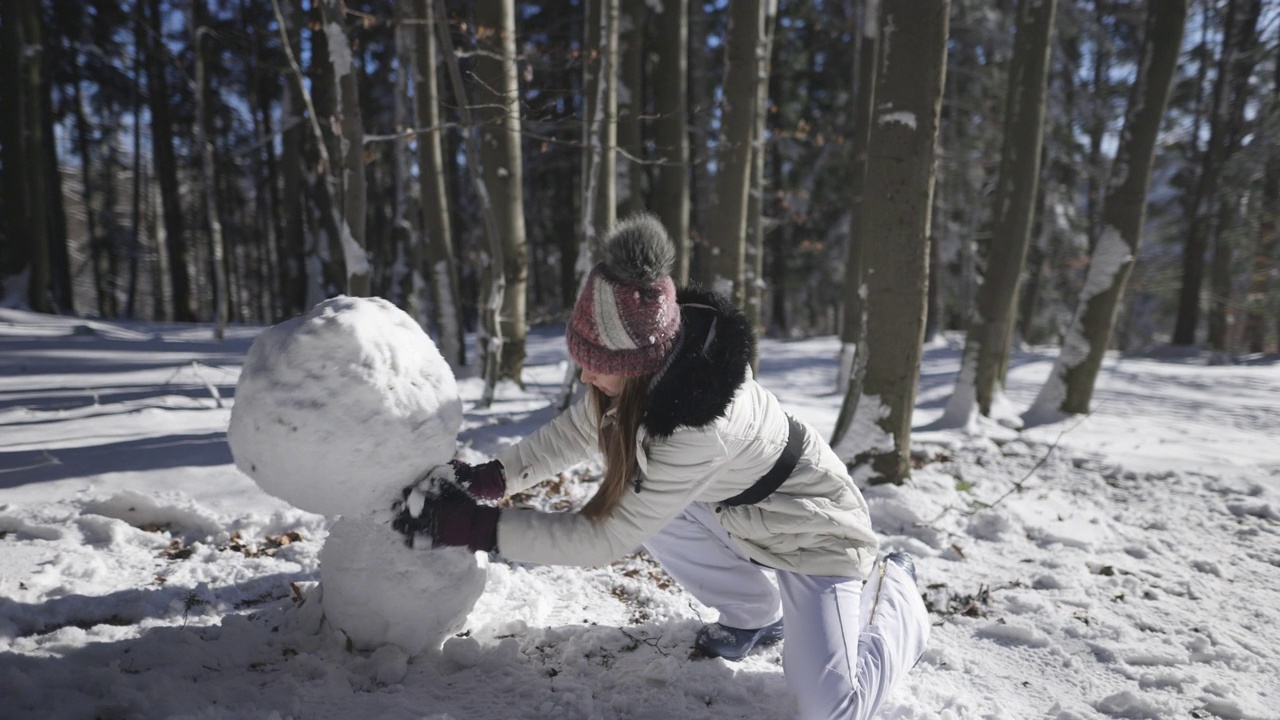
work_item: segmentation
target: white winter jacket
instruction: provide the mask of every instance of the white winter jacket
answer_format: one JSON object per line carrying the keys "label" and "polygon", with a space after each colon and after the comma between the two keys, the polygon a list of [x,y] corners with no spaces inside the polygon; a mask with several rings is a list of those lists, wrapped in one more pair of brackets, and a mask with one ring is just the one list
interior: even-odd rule
{"label": "white winter jacket", "polygon": [[[723,506],[719,503],[744,491],[771,470],[787,443],[788,421],[775,396],[750,378],[746,360],[754,349],[754,338],[739,311],[718,295],[686,290],[679,297],[684,310],[683,336],[675,359],[651,391],[650,408],[637,435],[637,457],[641,476],[607,520],[597,523],[584,515],[519,509],[503,511],[498,526],[497,551],[507,559],[539,563],[589,566],[607,563],[633,551],[695,501],[712,505],[720,522],[751,559],[767,567],[815,575],[867,577],[878,548],[865,501],[841,461],[813,428],[807,426],[801,456],[793,472],[778,490],[754,505]],[[587,398],[497,456],[505,468],[509,493],[517,493],[593,455],[598,448],[596,419]]]}

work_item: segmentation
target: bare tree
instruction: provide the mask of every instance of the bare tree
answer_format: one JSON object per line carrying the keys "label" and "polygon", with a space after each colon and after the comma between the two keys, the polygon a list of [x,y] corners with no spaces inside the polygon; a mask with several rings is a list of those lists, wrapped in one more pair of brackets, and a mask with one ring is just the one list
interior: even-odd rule
{"label": "bare tree", "polygon": [[334,113],[340,132],[341,173],[329,176],[338,180],[336,191],[330,194],[340,200],[335,210],[340,221],[338,226],[345,264],[347,293],[359,296],[369,295],[371,288],[371,273],[366,246],[365,228],[366,198],[366,181],[364,167],[364,133],[355,68],[355,62],[345,28],[345,0],[320,0],[319,4],[328,46],[334,84]]}
{"label": "bare tree", "polygon": [[458,282],[458,275],[446,189],[445,166],[443,159],[441,119],[439,105],[438,70],[434,4],[439,0],[422,0],[422,22],[415,26],[416,48],[416,73],[415,96],[418,128],[425,129],[417,135],[417,144],[425,260],[428,277],[424,279],[432,295],[432,313],[439,335],[441,353],[455,370],[465,366],[466,356]]}
{"label": "bare tree", "polygon": [[1003,383],[1016,316],[1018,292],[1028,250],[1040,174],[1050,48],[1056,0],[1020,0],[1018,7],[1016,36],[1009,66],[1003,138],[994,205],[994,232],[991,239],[985,275],[977,294],[974,315],[970,318],[960,374],[943,417],[943,423],[955,426],[966,424],[975,408],[984,416],[991,416],[993,404],[1003,397]]}
{"label": "bare tree", "polygon": [[689,139],[687,126],[688,50],[688,0],[665,0],[657,14],[657,57],[653,80],[654,134],[659,164],[653,195],[653,209],[663,223],[675,244],[677,257],[675,279],[678,285],[686,285],[689,279],[689,224],[690,220]]}
{"label": "bare tree", "polygon": [[527,334],[526,293],[528,278],[528,245],[525,232],[518,73],[516,63],[515,12],[513,0],[482,0],[475,5],[478,53],[474,64],[476,116],[480,123],[480,163],[503,247],[500,266],[505,288],[499,316],[503,341],[499,362],[499,379],[508,378],[523,386],[522,372]]}
{"label": "bare tree", "polygon": [[949,3],[932,0],[896,0],[883,7],[881,37],[883,56],[876,84],[876,114],[872,125],[866,174],[876,182],[867,182],[862,225],[864,271],[866,280],[866,370],[864,384],[848,431],[835,450],[845,460],[868,465],[865,477],[876,483],[901,483],[910,476],[910,435],[926,311],[930,228],[938,122],[945,77]]}
{"label": "bare tree", "polygon": [[1141,62],[1130,93],[1124,125],[1102,210],[1102,231],[1092,257],[1072,323],[1052,372],[1023,418],[1028,425],[1055,421],[1067,414],[1088,413],[1096,379],[1115,324],[1118,307],[1134,263],[1146,216],[1147,196],[1155,144],[1176,70],[1188,0],[1164,0],[1149,4],[1142,43]]}
{"label": "bare tree", "polygon": [[214,278],[215,310],[215,336],[219,341],[224,338],[228,316],[228,288],[222,223],[219,213],[216,190],[217,184],[212,137],[209,131],[208,86],[203,40],[209,30],[203,22],[205,13],[204,0],[193,0],[189,13],[189,23],[195,59],[194,92],[196,96],[195,142],[201,154],[201,174],[210,250],[210,261]]}
{"label": "bare tree", "polygon": [[870,134],[874,117],[875,85],[878,74],[880,19],[880,0],[862,0],[861,5],[860,33],[858,39],[854,96],[853,128],[849,154],[853,167],[849,209],[850,219],[843,291],[843,314],[841,328],[841,353],[837,379],[839,392],[845,396],[832,437],[833,444],[840,444],[849,428],[860,399],[865,372],[865,309],[863,299],[862,251],[865,241],[862,231]]}
{"label": "bare tree", "polygon": [[708,229],[712,257],[710,283],[713,288],[729,297],[740,306],[744,304],[744,284],[745,241],[747,226],[747,200],[750,183],[750,163],[757,102],[757,55],[764,30],[761,0],[741,0],[730,5],[730,23],[726,48],[726,70],[719,150],[717,157],[715,219]]}

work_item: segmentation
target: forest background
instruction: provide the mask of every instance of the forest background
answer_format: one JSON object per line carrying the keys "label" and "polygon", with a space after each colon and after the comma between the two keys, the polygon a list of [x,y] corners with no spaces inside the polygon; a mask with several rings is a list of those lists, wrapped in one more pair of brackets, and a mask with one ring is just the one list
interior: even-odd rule
{"label": "forest background", "polygon": [[[338,293],[384,296],[407,310],[429,330],[458,374],[483,374],[488,403],[502,378],[521,382],[528,328],[563,321],[592,258],[595,238],[617,218],[646,209],[658,215],[679,247],[676,276],[730,293],[764,334],[775,337],[841,336],[844,404],[832,441],[849,462],[864,461],[873,479],[895,481],[910,474],[910,422],[922,344],[944,330],[967,330],[963,369],[941,424],[961,425],[985,416],[1015,427],[1087,412],[1103,352],[1168,350],[1223,362],[1277,350],[1280,321],[1276,220],[1280,200],[1280,3],[1271,0],[822,0],[475,2],[363,0],[5,0],[0,20],[0,224],[0,297],[4,306],[87,317],[211,323],[274,323]],[[1029,410],[1007,409],[1001,390],[1013,343],[1062,345],[1057,366]]]}

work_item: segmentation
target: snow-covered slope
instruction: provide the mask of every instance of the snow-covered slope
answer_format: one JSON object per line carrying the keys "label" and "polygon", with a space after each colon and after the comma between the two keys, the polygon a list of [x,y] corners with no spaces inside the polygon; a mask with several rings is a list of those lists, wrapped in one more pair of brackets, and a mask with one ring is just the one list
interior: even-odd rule
{"label": "snow-covered slope", "polygon": [[[409,659],[393,648],[356,652],[324,622],[314,595],[319,551],[333,519],[300,511],[262,492],[233,466],[224,438],[243,354],[259,328],[235,328],[221,345],[206,327],[105,324],[0,309],[0,717],[7,718],[753,718],[788,718],[789,702],[776,648],[734,664],[689,656],[694,631],[715,615],[679,589],[644,554],[589,570],[490,563],[488,584],[464,630],[436,652]],[[958,342],[927,349],[916,417],[918,471],[908,486],[865,489],[886,546],[916,553],[921,587],[936,621],[931,649],[886,704],[882,718],[1280,718],[1280,365],[1264,358],[1247,365],[1209,366],[1195,359],[1112,358],[1102,370],[1094,414],[1018,433],[990,423],[968,432],[923,430],[941,414],[959,365]],[[546,421],[563,372],[563,343],[555,329],[532,334],[526,390],[503,385],[493,408],[478,410],[479,380],[463,379],[463,456],[479,460]],[[822,339],[762,343],[761,378],[795,414],[825,430],[833,426],[840,398],[834,390],[838,342]],[[1029,405],[1052,364],[1052,351],[1029,351],[1015,356],[1007,394],[1014,405]],[[564,509],[591,494],[590,464],[546,484],[524,502]]]}

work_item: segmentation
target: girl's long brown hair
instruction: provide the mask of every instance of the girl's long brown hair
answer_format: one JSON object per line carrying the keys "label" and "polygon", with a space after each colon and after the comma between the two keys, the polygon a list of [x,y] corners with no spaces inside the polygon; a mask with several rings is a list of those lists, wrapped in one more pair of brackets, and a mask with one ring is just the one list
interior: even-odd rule
{"label": "girl's long brown hair", "polygon": [[[645,409],[650,381],[650,377],[629,377],[624,379],[621,391],[616,398],[611,398],[592,385],[590,392],[599,427],[599,446],[604,458],[604,476],[599,489],[581,512],[597,523],[608,519],[621,501],[629,485],[637,478],[639,471],[636,454],[636,436]],[[616,412],[606,419],[606,413],[616,405]]]}

